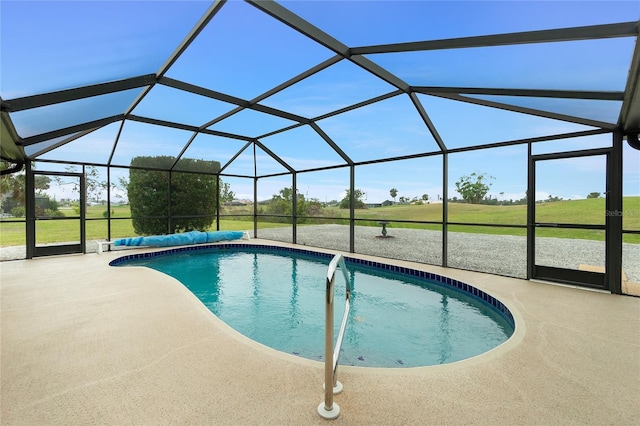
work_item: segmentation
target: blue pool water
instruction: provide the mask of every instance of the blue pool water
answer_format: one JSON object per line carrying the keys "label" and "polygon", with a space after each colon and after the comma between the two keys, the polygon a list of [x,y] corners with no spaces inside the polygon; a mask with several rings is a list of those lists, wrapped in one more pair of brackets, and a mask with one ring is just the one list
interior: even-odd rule
{"label": "blue pool water", "polygon": [[[342,347],[340,363],[346,365],[385,367],[414,367],[448,363],[472,357],[487,351],[506,341],[514,331],[513,317],[499,301],[463,283],[413,270],[388,271],[365,262],[346,259],[352,286],[351,312]],[[324,352],[324,318],[325,282],[330,255],[315,256],[310,252],[288,249],[225,245],[208,248],[176,249],[146,257],[127,256],[114,261],[113,265],[146,266],[175,277],[191,291],[218,317],[237,331],[258,342],[281,351],[316,360],[322,360]],[[344,280],[340,271],[336,275],[335,312],[336,336],[344,308]]]}

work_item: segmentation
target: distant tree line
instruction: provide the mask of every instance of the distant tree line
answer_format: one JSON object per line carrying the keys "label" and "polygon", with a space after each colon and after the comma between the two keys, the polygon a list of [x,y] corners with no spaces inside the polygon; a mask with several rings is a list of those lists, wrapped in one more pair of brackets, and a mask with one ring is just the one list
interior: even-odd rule
{"label": "distant tree line", "polygon": [[[429,200],[429,196],[425,192],[420,198],[416,197],[408,198],[410,197],[400,196],[399,199],[399,204],[424,204]],[[394,201],[393,200],[394,205],[396,202],[396,198],[399,192],[397,188],[392,188],[389,192]]]}
{"label": "distant tree line", "polygon": [[[489,195],[484,198],[475,204],[486,205],[502,205],[506,206],[513,205],[527,205],[527,197],[526,195],[522,198],[514,200],[512,199],[507,200],[501,199],[500,200],[496,197],[493,197]],[[457,198],[458,197],[453,197],[448,199],[449,202],[456,203],[470,203],[466,200]]]}

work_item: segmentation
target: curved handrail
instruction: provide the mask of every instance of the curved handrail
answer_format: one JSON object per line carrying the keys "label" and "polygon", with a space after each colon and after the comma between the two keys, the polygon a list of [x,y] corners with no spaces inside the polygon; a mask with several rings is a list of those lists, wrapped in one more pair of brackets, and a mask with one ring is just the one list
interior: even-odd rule
{"label": "curved handrail", "polygon": [[[330,262],[328,269],[326,283],[325,316],[325,380],[324,384],[325,396],[324,401],[320,403],[317,410],[319,415],[326,419],[334,419],[338,417],[340,412],[340,408],[333,400],[333,395],[342,392],[342,385],[337,379],[337,369],[341,346],[345,330],[350,309],[350,298],[351,292],[349,275],[342,254],[336,254]],[[334,305],[334,290],[335,274],[338,267],[340,267],[346,284],[345,303],[345,309],[338,335],[335,348],[333,346],[333,327]],[[331,386],[327,386],[330,382]]]}

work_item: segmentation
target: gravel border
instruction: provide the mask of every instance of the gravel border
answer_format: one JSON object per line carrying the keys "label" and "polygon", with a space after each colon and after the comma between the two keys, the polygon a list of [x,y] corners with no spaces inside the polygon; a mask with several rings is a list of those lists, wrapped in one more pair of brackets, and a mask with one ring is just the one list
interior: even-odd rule
{"label": "gravel border", "polygon": [[[519,278],[526,278],[526,237],[514,236],[449,232],[448,249],[448,267],[484,272]],[[438,231],[400,228],[388,228],[388,238],[381,238],[380,228],[373,227],[355,226],[355,249],[357,253],[435,265],[441,265],[442,234]],[[604,242],[574,239],[548,238],[539,238],[536,243],[536,259],[538,264],[576,269],[582,264],[597,266],[604,266],[605,253]],[[349,252],[349,225],[321,225],[297,226],[297,244]],[[629,281],[640,282],[640,244],[625,244],[623,246],[623,269]],[[287,228],[266,228],[257,230],[259,238],[290,243],[292,239],[292,229]],[[25,246],[0,248],[0,261],[23,259],[27,256]],[[97,252],[97,247],[95,241],[87,241],[87,252]],[[253,238],[254,231],[248,231]]]}
{"label": "gravel border", "polygon": [[[479,234],[448,232],[448,267],[484,272],[526,279],[526,237],[522,236]],[[355,249],[357,253],[437,265],[441,265],[442,233],[438,231],[401,228],[387,228],[389,238],[380,238],[380,228],[355,226]],[[588,240],[555,238],[538,238],[536,242],[536,262],[541,265],[576,269],[582,264],[597,266],[605,266],[605,249],[604,242]],[[312,225],[297,227],[297,244],[349,252],[349,227],[345,225]],[[630,281],[640,282],[640,244],[625,244],[623,246],[623,270]],[[291,228],[266,228],[258,230],[258,237],[261,238],[291,243]]]}

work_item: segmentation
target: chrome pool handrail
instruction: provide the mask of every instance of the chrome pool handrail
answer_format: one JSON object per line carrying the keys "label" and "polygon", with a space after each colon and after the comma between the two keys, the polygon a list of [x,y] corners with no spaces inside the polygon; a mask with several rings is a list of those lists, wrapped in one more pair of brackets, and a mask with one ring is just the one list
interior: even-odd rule
{"label": "chrome pool handrail", "polygon": [[[337,379],[337,369],[340,351],[350,309],[350,298],[351,292],[349,275],[342,254],[336,254],[330,262],[328,269],[326,283],[325,316],[325,377],[324,386],[325,396],[324,401],[319,404],[317,408],[318,414],[325,419],[334,419],[338,417],[340,412],[340,408],[333,400],[333,394],[339,394],[342,390],[343,386]],[[334,290],[335,274],[338,267],[340,267],[346,284],[345,305],[345,309],[342,320],[337,339],[335,349],[333,347],[333,327],[334,305]],[[330,382],[331,386],[327,386]]]}

